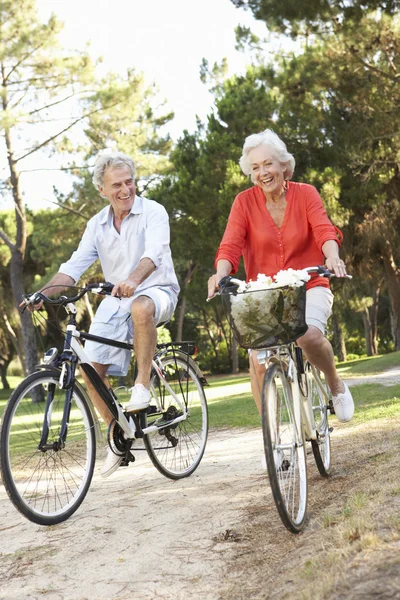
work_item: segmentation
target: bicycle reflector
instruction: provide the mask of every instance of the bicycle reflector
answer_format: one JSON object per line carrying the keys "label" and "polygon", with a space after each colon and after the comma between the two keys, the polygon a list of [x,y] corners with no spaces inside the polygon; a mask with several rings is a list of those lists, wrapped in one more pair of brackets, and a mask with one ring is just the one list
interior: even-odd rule
{"label": "bicycle reflector", "polygon": [[50,364],[54,361],[58,354],[58,352],[57,348],[53,348],[55,347],[51,348],[44,354],[44,358],[43,359],[44,364]]}

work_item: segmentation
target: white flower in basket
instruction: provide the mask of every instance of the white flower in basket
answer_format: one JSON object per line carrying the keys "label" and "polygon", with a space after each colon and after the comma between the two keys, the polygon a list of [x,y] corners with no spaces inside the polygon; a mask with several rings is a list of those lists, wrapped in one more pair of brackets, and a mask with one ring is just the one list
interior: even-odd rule
{"label": "white flower in basket", "polygon": [[257,280],[244,283],[239,287],[237,295],[230,295],[230,311],[231,323],[241,345],[250,348],[263,347],[284,343],[297,336],[297,332],[301,332],[304,327],[304,292],[300,290],[311,277],[306,270],[298,270],[288,269],[277,273],[273,278],[258,273]]}

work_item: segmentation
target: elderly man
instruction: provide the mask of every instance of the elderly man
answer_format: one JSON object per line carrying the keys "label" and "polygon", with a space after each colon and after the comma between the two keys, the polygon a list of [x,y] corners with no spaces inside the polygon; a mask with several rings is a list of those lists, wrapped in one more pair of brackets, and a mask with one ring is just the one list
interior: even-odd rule
{"label": "elderly man", "polygon": [[[90,328],[90,333],[121,341],[133,341],[137,360],[138,372],[129,402],[126,406],[127,411],[137,411],[147,407],[150,400],[149,388],[152,358],[154,354],[157,338],[156,326],[169,320],[174,312],[179,291],[179,285],[175,274],[169,244],[169,222],[167,213],[163,206],[154,201],[136,195],[134,162],[123,153],[99,155],[94,167],[93,182],[103,198],[107,199],[110,204],[104,208],[89,221],[78,248],[67,262],[61,265],[58,272],[45,287],[47,295],[53,293],[48,287],[73,285],[94,262],[99,258],[105,280],[115,283],[112,295],[102,300]],[[130,358],[130,352],[88,341],[84,349],[103,380],[107,375],[127,375]],[[93,403],[108,426],[112,420],[112,415],[97,392],[86,379]],[[109,449],[101,474],[106,477],[116,470],[123,460]],[[61,291],[59,287],[53,291]]]}

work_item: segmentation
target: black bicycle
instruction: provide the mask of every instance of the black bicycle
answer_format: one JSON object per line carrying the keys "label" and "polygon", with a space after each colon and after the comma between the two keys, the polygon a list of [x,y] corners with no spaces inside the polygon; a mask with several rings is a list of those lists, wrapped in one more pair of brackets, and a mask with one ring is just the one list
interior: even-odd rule
{"label": "black bicycle", "polygon": [[81,340],[89,340],[124,349],[133,350],[132,345],[79,331],[76,322],[77,309],[75,303],[89,291],[103,295],[111,293],[113,287],[110,283],[88,284],[72,297],[63,296],[54,301],[40,292],[25,298],[25,306],[41,302],[63,306],[69,315],[61,354],[54,348],[48,350],[36,371],[24,379],[11,395],[4,412],[1,429],[0,464],[3,481],[9,496],[15,507],[30,520],[41,525],[52,525],[68,519],[77,509],[85,498],[92,480],[96,455],[96,439],[101,433],[92,402],[76,376],[78,366],[87,376],[110,410],[114,418],[108,429],[108,442],[113,451],[123,457],[122,467],[136,460],[131,450],[135,439],[142,438],[147,452],[154,466],[166,477],[176,479],[190,476],[200,464],[206,446],[208,431],[208,412],[204,388],[206,381],[194,358],[195,343],[189,342],[158,344],[152,363],[150,407],[136,413],[127,413],[121,405],[115,392],[106,386],[86,356]]}

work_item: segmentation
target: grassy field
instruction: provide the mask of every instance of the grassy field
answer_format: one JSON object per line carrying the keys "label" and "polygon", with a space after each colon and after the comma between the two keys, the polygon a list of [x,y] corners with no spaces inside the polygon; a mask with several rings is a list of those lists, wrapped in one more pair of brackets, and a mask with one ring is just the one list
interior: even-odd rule
{"label": "grassy field", "polygon": [[[209,409],[210,428],[255,427],[260,426],[260,419],[251,394],[248,374],[242,374],[237,375],[213,376],[208,377],[209,386],[205,388]],[[356,409],[354,423],[367,421],[378,418],[387,418],[400,413],[400,385],[386,387],[376,384],[354,385],[353,392]],[[356,360],[338,364],[339,371],[342,375],[354,377],[372,376],[392,367],[400,366],[400,351],[390,354]],[[11,391],[0,390],[0,417],[6,403]],[[21,379],[14,377],[10,377],[9,382],[12,387],[16,387]]]}

